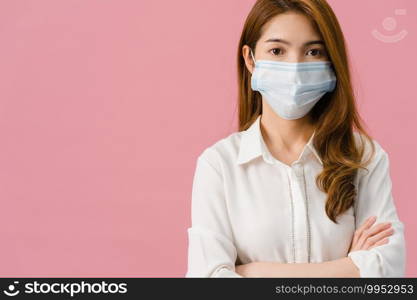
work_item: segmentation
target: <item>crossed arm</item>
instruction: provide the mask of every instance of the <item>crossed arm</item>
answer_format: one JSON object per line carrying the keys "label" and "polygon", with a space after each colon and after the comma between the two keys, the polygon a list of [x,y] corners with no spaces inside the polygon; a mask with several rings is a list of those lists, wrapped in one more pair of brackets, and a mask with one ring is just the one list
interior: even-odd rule
{"label": "crossed arm", "polygon": [[354,264],[350,257],[345,257],[340,259],[319,263],[299,263],[291,264],[287,263],[265,262],[255,262],[236,266],[236,272],[243,277],[359,277],[359,269]]}
{"label": "crossed arm", "polygon": [[[318,263],[297,263],[293,264],[270,262],[254,262],[236,266],[236,272],[243,277],[360,277],[359,269],[355,264],[350,257],[344,257],[339,259]],[[387,237],[393,233],[390,222],[382,223],[372,226],[377,218],[371,217],[366,220],[355,232],[350,249],[350,251],[363,250],[368,250],[387,243]]]}

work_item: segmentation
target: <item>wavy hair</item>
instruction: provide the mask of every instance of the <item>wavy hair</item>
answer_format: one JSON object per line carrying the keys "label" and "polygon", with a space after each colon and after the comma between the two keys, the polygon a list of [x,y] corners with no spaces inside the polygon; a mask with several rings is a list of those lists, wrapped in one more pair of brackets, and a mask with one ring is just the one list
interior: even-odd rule
{"label": "wavy hair", "polygon": [[[365,130],[365,126],[357,110],[352,85],[345,40],[339,23],[333,11],[326,0],[257,0],[248,15],[242,31],[237,54],[239,131],[247,130],[262,112],[262,97],[260,93],[251,89],[251,74],[246,66],[242,51],[243,45],[248,45],[251,49],[255,49],[256,44],[261,36],[263,26],[272,18],[279,14],[290,11],[300,12],[307,16],[323,38],[325,46],[337,78],[336,90],[325,94],[309,113],[314,123],[316,128],[313,144],[323,162],[323,170],[316,176],[316,183],[320,190],[327,194],[325,209],[327,216],[337,224],[336,218],[351,207],[354,203],[357,193],[357,189],[354,184],[354,180],[359,168],[364,168],[371,160],[375,152],[375,147],[370,136]],[[372,147],[372,155],[366,162],[362,161],[365,151],[365,144],[358,145],[355,140],[354,128],[360,133],[360,138],[365,137],[370,143]]]}

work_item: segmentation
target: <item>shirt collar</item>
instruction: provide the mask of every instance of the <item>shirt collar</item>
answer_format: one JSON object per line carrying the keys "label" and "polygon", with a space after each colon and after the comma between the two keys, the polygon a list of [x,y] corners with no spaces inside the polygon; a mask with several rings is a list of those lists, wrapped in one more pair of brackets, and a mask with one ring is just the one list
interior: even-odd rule
{"label": "shirt collar", "polygon": [[[261,113],[252,125],[246,130],[242,131],[242,135],[239,150],[237,161],[238,164],[242,164],[247,162],[257,157],[262,156],[265,162],[270,164],[274,164],[274,158],[268,149],[264,141],[261,132],[260,125]],[[323,165],[322,161],[315,148],[313,144],[313,138],[315,134],[315,130],[304,148],[302,152],[301,157],[302,158],[306,157],[308,153],[313,153],[313,154],[321,165]]]}

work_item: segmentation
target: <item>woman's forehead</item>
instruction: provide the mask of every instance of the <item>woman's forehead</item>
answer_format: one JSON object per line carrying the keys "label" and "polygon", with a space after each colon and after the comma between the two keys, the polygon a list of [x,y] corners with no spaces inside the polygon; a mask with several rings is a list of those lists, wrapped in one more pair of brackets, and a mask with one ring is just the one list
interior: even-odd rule
{"label": "woman's forehead", "polygon": [[265,42],[272,39],[280,39],[285,40],[290,42],[294,42],[294,44],[303,44],[308,41],[313,40],[317,40],[321,38],[319,33],[316,29],[313,22],[308,17],[303,14],[294,12],[287,12],[278,15],[274,17],[268,22],[264,26],[262,31],[261,42]]}

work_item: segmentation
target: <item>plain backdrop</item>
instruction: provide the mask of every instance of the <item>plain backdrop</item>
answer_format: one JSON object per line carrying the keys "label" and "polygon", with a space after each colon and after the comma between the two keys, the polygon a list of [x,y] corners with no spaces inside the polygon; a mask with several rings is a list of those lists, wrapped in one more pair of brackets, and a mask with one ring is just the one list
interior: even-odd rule
{"label": "plain backdrop", "polygon": [[[196,158],[208,146],[237,130],[236,75],[237,47],[244,21],[255,0],[178,0],[174,1],[132,0],[1,0],[0,5],[0,235],[2,240],[0,254],[0,276],[16,276],[184,277],[187,266],[187,229],[190,225],[191,190]],[[407,246],[407,276],[417,276],[417,217],[416,130],[417,126],[416,81],[417,59],[417,0],[365,0],[359,1],[329,0],[339,19],[347,40],[359,109],[372,135],[389,154],[394,197],[400,219],[404,222]],[[394,43],[383,42],[373,37],[373,29],[390,36],[405,31],[408,35]],[[396,9],[403,9],[402,14],[396,14]]]}

